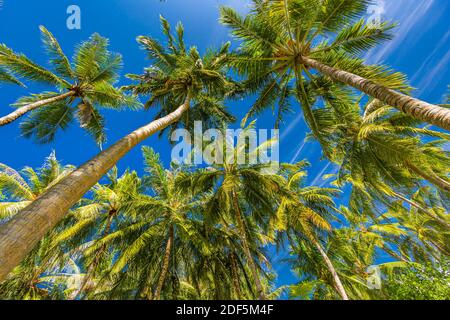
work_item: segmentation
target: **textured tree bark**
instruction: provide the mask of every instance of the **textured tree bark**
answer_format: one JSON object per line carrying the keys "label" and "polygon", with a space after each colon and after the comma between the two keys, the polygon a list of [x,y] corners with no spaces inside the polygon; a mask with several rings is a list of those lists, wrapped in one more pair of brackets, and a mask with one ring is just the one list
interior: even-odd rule
{"label": "textured tree bark", "polygon": [[323,249],[321,245],[316,239],[312,238],[311,240],[313,244],[319,252],[322,257],[323,258],[328,269],[332,276],[335,287],[339,294],[342,298],[344,300],[349,300],[348,296],[336,271],[331,261],[324,250]]}
{"label": "textured tree bark", "polygon": [[417,119],[437,126],[446,130],[450,130],[450,110],[436,105],[430,104],[415,98],[406,95],[390,89],[354,74],[328,66],[314,59],[303,57],[302,62],[309,67],[315,69],[336,81],[342,82],[359,90],[379,100],[387,105],[394,107],[407,114]]}
{"label": "textured tree bark", "polygon": [[260,300],[267,300],[257,271],[256,265],[253,258],[251,254],[250,248],[248,244],[244,223],[239,205],[237,194],[233,191],[233,201],[236,213],[236,218],[243,247],[252,275],[254,279],[256,288],[257,290],[257,294]]}
{"label": "textured tree bark", "polygon": [[23,116],[29,112],[35,109],[46,106],[59,101],[63,100],[76,94],[73,90],[68,92],[51,98],[35,102],[36,103],[29,104],[19,108],[10,114],[0,118],[0,127],[11,123]]}
{"label": "textured tree bark", "polygon": [[230,259],[232,271],[232,280],[235,293],[238,300],[239,300],[243,299],[241,298],[242,296],[240,288],[239,278],[236,260],[236,257],[233,251],[231,254],[230,252]]}
{"label": "textured tree bark", "polygon": [[12,271],[25,257],[43,237],[50,230],[62,219],[73,205],[124,156],[139,143],[175,122],[189,109],[190,98],[188,97],[183,105],[172,113],[145,126],[140,128],[126,136],[109,148],[99,154],[66,177],[17,214],[8,222],[0,227],[0,281],[4,280],[8,273]]}
{"label": "textured tree bark", "polygon": [[155,291],[154,298],[154,300],[160,300],[161,292],[168,272],[170,260],[171,253],[173,245],[174,237],[174,229],[173,225],[171,225],[169,231],[169,235],[168,240],[166,246],[165,253],[163,261],[163,264],[157,287]]}
{"label": "textured tree bark", "polygon": [[[103,244],[97,251],[94,258],[93,262],[89,266],[86,274],[74,298],[82,298],[81,294],[82,295],[85,290],[86,286],[92,278],[98,265],[99,264],[104,253],[107,248],[106,244]],[[116,210],[111,210],[108,215],[107,224],[103,233],[101,238],[103,238],[110,234],[112,222],[114,217],[117,212]]]}
{"label": "textured tree bark", "polygon": [[433,173],[427,173],[422,170],[418,168],[410,162],[405,162],[406,166],[413,172],[419,176],[433,184],[439,188],[445,191],[450,192],[450,183]]}

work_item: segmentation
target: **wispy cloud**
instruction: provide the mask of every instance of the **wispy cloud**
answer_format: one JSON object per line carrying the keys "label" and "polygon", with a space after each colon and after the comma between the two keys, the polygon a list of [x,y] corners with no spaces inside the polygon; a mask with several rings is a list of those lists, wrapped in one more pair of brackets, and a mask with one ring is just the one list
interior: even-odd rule
{"label": "wispy cloud", "polygon": [[314,179],[311,185],[316,186],[318,183],[323,177],[323,176],[328,169],[329,169],[332,164],[333,163],[329,162],[328,163],[317,175]]}
{"label": "wispy cloud", "polygon": [[[419,88],[418,95],[422,94],[426,89],[429,93],[433,89],[438,85],[440,80],[445,76],[445,70],[449,70],[450,60],[450,51],[446,51],[448,46],[450,38],[450,30],[446,34],[436,46],[435,48],[411,79],[411,81],[415,86]],[[444,56],[440,57],[440,52],[446,52]],[[436,65],[436,60],[439,61]]]}
{"label": "wispy cloud", "polygon": [[293,130],[297,128],[297,126],[303,119],[303,115],[301,114],[299,114],[296,118],[292,120],[287,128],[283,132],[280,137],[280,141],[281,141],[287,137]]}
{"label": "wispy cloud", "polygon": [[291,164],[296,162],[300,154],[303,150],[307,142],[305,139],[304,141],[300,143],[297,147],[295,155],[294,155],[290,161]]}
{"label": "wispy cloud", "polygon": [[385,11],[387,13],[383,20],[388,20],[401,21],[395,33],[395,38],[382,46],[371,51],[365,56],[366,60],[372,63],[378,63],[384,60],[393,52],[401,47],[405,40],[411,33],[412,28],[418,23],[418,21],[425,17],[432,6],[435,0],[398,0],[394,1],[391,1],[386,4],[387,7]]}

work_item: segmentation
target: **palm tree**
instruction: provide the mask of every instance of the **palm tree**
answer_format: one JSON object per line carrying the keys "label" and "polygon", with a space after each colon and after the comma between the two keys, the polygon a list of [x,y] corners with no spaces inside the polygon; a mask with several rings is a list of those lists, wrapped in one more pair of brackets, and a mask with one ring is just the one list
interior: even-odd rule
{"label": "palm tree", "polygon": [[[415,207],[425,214],[448,226],[445,216],[434,213],[420,205],[408,199],[407,195],[412,193],[414,189],[424,185],[424,179],[440,188],[444,193],[448,193],[449,187],[448,177],[450,164],[448,154],[442,147],[448,139],[447,134],[424,128],[416,128],[417,121],[386,106],[379,107],[371,112],[366,112],[364,116],[360,115],[359,101],[347,100],[342,100],[333,102],[333,107],[327,106],[314,111],[320,125],[324,143],[324,148],[328,148],[327,154],[331,155],[330,160],[339,165],[339,170],[336,176],[336,185],[342,187],[346,183],[351,183],[353,188],[352,197],[352,208],[357,211],[370,205],[369,199],[376,199],[387,205],[395,198]],[[365,110],[371,109],[371,101]]]}
{"label": "palm tree", "polygon": [[[39,244],[9,276],[5,281],[0,284],[0,299],[23,300],[38,300],[61,299],[66,299],[69,295],[70,288],[67,280],[76,278],[76,274],[70,274],[69,268],[70,264],[67,258],[65,258],[61,248],[53,246],[52,238],[57,232],[53,232],[44,239]],[[61,267],[60,264],[65,264],[67,267]]]}
{"label": "palm tree", "polygon": [[[266,299],[266,293],[262,283],[258,263],[259,257],[252,254],[252,248],[259,244],[252,242],[256,240],[253,235],[260,233],[258,229],[268,225],[268,217],[272,215],[277,202],[277,194],[282,191],[281,180],[279,176],[269,170],[271,164],[250,164],[252,156],[265,148],[268,148],[273,141],[261,145],[254,150],[247,150],[247,147],[240,145],[236,147],[228,145],[227,140],[222,147],[228,151],[219,156],[222,160],[205,169],[194,172],[184,178],[184,185],[195,192],[214,192],[214,195],[207,205],[205,213],[213,223],[219,220],[226,226],[235,226],[239,235],[247,262],[249,266],[256,289],[256,296],[261,299]],[[253,124],[243,130],[244,137],[246,131],[253,128]],[[245,163],[241,164],[239,159],[246,159]]]}
{"label": "palm tree", "polygon": [[[335,153],[333,160],[350,158],[350,150],[357,150],[366,157],[365,162],[369,161],[380,170],[408,170],[409,178],[424,179],[446,192],[450,192],[450,184],[447,177],[449,173],[448,153],[441,147],[449,139],[450,135],[425,128],[418,128],[414,126],[418,123],[409,117],[397,112],[390,107],[379,105],[377,109],[373,110],[373,102],[368,103],[365,109],[364,117],[360,115],[359,102],[351,101],[342,101],[326,108],[316,110],[322,130],[327,133],[328,148],[335,150],[343,150]],[[400,176],[400,173],[392,173],[392,176]]]}
{"label": "palm tree", "polygon": [[[127,171],[119,178],[117,168],[113,168],[107,175],[108,180],[103,183],[98,183],[91,191],[91,199],[84,199],[72,210],[68,216],[71,221],[57,236],[54,242],[64,246],[68,250],[77,250],[83,252],[87,250],[98,241],[112,233],[116,224],[120,223],[120,219],[124,219],[124,213],[129,203],[143,191],[142,183],[136,173]],[[80,297],[84,294],[89,293],[89,287],[94,280],[95,276],[102,273],[100,269],[109,261],[112,250],[105,245],[102,245],[95,250],[91,250],[91,255],[83,257],[86,273],[81,282],[74,297]]]}
{"label": "palm tree", "polygon": [[[61,271],[59,263],[70,261],[64,254],[60,247],[54,245],[53,239],[64,227],[60,226],[45,236],[4,283],[0,284],[0,296],[7,299],[47,299],[64,297],[64,293],[55,286],[56,282],[62,284],[69,275]],[[37,198],[53,185],[73,171],[74,167],[69,165],[64,166],[56,159],[56,153],[52,152],[41,167],[36,170],[30,167],[26,167],[19,172],[3,164],[0,164],[0,193],[3,197],[0,203],[0,224],[7,222],[19,211]]]}
{"label": "palm tree", "polygon": [[55,184],[63,178],[70,174],[75,168],[69,165],[63,166],[57,159],[54,151],[46,159],[42,167],[36,170],[30,167],[25,167],[20,173],[4,164],[0,164],[0,193],[3,197],[0,202],[0,221],[3,223],[15,216],[19,211],[27,206]]}
{"label": "palm tree", "polygon": [[100,144],[105,143],[104,120],[98,108],[106,108],[119,109],[123,107],[136,108],[140,105],[133,97],[127,96],[113,86],[118,79],[118,72],[122,65],[122,59],[121,55],[108,51],[108,40],[97,34],[92,35],[90,39],[78,46],[72,63],[65,55],[56,39],[45,27],[40,26],[44,45],[50,59],[51,71],[35,63],[24,55],[16,53],[4,45],[0,45],[0,66],[3,66],[19,77],[36,82],[55,86],[59,92],[46,92],[21,98],[16,103],[17,110],[6,116],[0,118],[0,126],[9,124],[30,112],[30,116],[21,125],[23,135],[27,137],[35,136],[36,140],[41,143],[47,143],[53,140],[58,129],[66,129],[75,117],[79,120],[80,126],[84,129]]}
{"label": "palm tree", "polygon": [[[46,193],[23,210],[13,219],[0,229],[0,281],[19,263],[39,240],[66,215],[67,211],[105,174],[124,156],[138,144],[152,135],[179,121],[190,108],[192,102],[202,101],[202,97],[209,96],[216,97],[221,93],[226,93],[230,85],[226,74],[227,44],[219,51],[210,51],[202,59],[198,59],[197,50],[193,47],[189,51],[183,50],[184,46],[182,39],[182,28],[178,27],[178,40],[176,44],[172,43],[167,50],[155,40],[148,37],[138,39],[145,43],[155,66],[159,68],[166,76],[150,77],[149,82],[150,86],[157,86],[159,80],[164,81],[164,86],[171,91],[164,96],[169,100],[182,103],[178,108],[174,109],[175,104],[165,104],[170,108],[164,116],[132,132],[76,170],[70,175],[51,188]],[[164,30],[168,33],[169,31],[163,19]],[[152,92],[155,96],[159,96],[159,92]]]}
{"label": "palm tree", "polygon": [[[369,212],[355,212],[341,206],[339,221],[345,227],[335,228],[327,236],[327,248],[330,261],[335,267],[337,273],[350,299],[382,299],[381,291],[375,290],[370,285],[370,267],[379,269],[381,278],[385,275],[391,275],[394,270],[407,267],[412,263],[404,257],[399,257],[396,251],[391,249],[388,244],[399,244],[398,239],[407,233],[400,224],[388,219],[371,219]],[[291,296],[309,299],[335,299],[336,286],[329,278],[329,273],[327,266],[323,264],[321,255],[309,245],[307,240],[292,241],[293,254],[297,257],[289,259],[295,271],[299,273],[302,281],[291,287]],[[395,260],[377,264],[377,259],[381,250],[391,255]]]}
{"label": "palm tree", "polygon": [[403,77],[383,66],[366,66],[358,56],[383,41],[390,39],[394,25],[384,22],[378,25],[367,23],[362,16],[367,12],[368,0],[335,0],[318,2],[314,0],[254,0],[251,12],[244,18],[229,7],[221,7],[221,22],[227,26],[231,27],[233,35],[244,42],[232,63],[239,73],[249,76],[249,83],[253,89],[260,92],[260,108],[273,100],[272,96],[285,91],[294,79],[296,95],[301,103],[307,121],[314,133],[319,130],[312,113],[311,106],[305,96],[305,79],[314,79],[312,69],[334,81],[358,90],[419,120],[450,130],[450,110],[446,108],[424,102],[406,95],[409,88],[405,86]]}
{"label": "palm tree", "polygon": [[277,211],[275,230],[286,231],[286,235],[288,239],[298,239],[297,241],[305,241],[310,244],[318,251],[324,262],[333,280],[334,287],[343,300],[349,300],[348,296],[340,278],[332,262],[318,237],[318,233],[331,232],[331,225],[328,220],[333,219],[332,212],[336,211],[333,199],[339,192],[337,189],[331,189],[315,187],[303,187],[303,180],[306,175],[304,169],[307,164],[303,161],[295,164],[283,164],[282,169],[282,174],[286,180],[286,189],[294,194],[294,198],[287,198],[283,199]]}
{"label": "palm tree", "polygon": [[[422,214],[420,210],[413,206],[406,208],[400,203],[394,203],[392,207],[387,212],[380,216],[380,223],[388,223],[388,221],[397,221],[398,224],[405,232],[396,244],[400,255],[404,257],[409,257],[409,261],[414,261],[425,264],[441,258],[450,255],[449,229],[443,226],[434,219],[428,216]],[[422,187],[415,192],[411,197],[414,202],[426,207],[436,215],[445,215],[447,211],[445,204],[446,200],[441,198],[436,191],[429,187]]]}
{"label": "palm tree", "polygon": [[[176,181],[181,172],[181,168],[172,166],[171,170],[165,170],[157,154],[150,148],[144,146],[145,170],[147,174],[143,179],[143,183],[152,196],[141,193],[134,194],[128,198],[128,203],[124,206],[125,220],[119,224],[119,228],[109,234],[105,234],[88,249],[89,253],[97,253],[99,248],[112,244],[118,247],[117,258],[111,267],[111,274],[118,274],[123,278],[135,273],[139,281],[140,294],[147,299],[159,300],[164,291],[170,275],[176,275],[180,262],[190,249],[187,247],[197,245],[194,239],[198,237],[199,224],[192,210],[198,205],[193,196],[180,190]],[[189,258],[184,265],[189,265]]]}

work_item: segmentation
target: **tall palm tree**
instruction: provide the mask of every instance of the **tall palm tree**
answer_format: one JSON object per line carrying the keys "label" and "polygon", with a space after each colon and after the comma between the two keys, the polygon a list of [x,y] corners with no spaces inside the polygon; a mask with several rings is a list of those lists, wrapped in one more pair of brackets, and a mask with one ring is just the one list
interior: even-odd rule
{"label": "tall palm tree", "polygon": [[[415,261],[421,263],[429,263],[442,257],[450,255],[449,229],[444,227],[434,219],[428,216],[422,214],[420,210],[413,206],[407,208],[400,203],[395,203],[388,211],[381,215],[379,221],[384,224],[394,220],[400,225],[405,232],[396,244],[400,255],[404,257],[408,257],[410,261]],[[436,191],[429,187],[424,187],[417,190],[412,196],[413,201],[425,207],[427,207],[437,215],[445,215],[447,211],[445,204],[446,200],[441,198]]]}
{"label": "tall palm tree", "polygon": [[[214,195],[207,205],[205,213],[211,221],[219,221],[228,226],[235,226],[239,235],[247,262],[249,266],[256,289],[256,296],[261,299],[266,299],[266,294],[260,275],[261,271],[258,267],[259,257],[252,254],[252,247],[257,246],[252,240],[257,240],[251,236],[257,234],[260,227],[268,226],[268,218],[272,215],[277,202],[277,194],[282,191],[281,180],[279,176],[272,172],[267,170],[271,164],[251,164],[249,160],[252,156],[270,145],[273,141],[261,145],[254,150],[249,150],[244,146],[232,146],[226,141],[222,147],[229,152],[224,152],[221,160],[206,169],[196,171],[184,178],[184,184],[196,192],[208,192],[213,191]],[[252,129],[253,124],[243,130],[244,136],[246,130]],[[245,163],[240,163],[239,159],[246,159]]]}
{"label": "tall palm tree", "polygon": [[343,300],[348,300],[349,298],[340,278],[333,264],[319,238],[318,234],[331,231],[330,219],[334,219],[332,214],[336,211],[333,199],[339,192],[337,189],[331,189],[315,187],[304,187],[303,182],[306,175],[304,169],[307,164],[303,161],[296,164],[284,164],[282,167],[282,174],[286,180],[286,188],[294,194],[294,198],[287,198],[283,199],[277,211],[276,224],[275,228],[279,231],[286,231],[287,239],[301,239],[310,244],[320,253],[324,263],[330,274],[334,283],[334,287]]}
{"label": "tall palm tree", "polygon": [[[105,174],[124,156],[138,144],[152,135],[179,121],[186,112],[190,110],[190,106],[211,93],[212,98],[228,91],[230,84],[226,75],[227,45],[218,51],[211,51],[201,59],[193,46],[189,51],[183,50],[184,42],[182,36],[182,28],[178,27],[178,40],[176,44],[170,42],[171,36],[169,36],[169,48],[165,49],[159,42],[149,37],[139,38],[145,44],[155,67],[159,68],[161,72],[158,77],[149,79],[150,86],[157,86],[158,81],[164,81],[163,87],[167,87],[171,91],[165,95],[169,101],[180,101],[181,105],[175,109],[176,104],[165,104],[169,109],[165,110],[164,116],[132,132],[76,170],[70,175],[51,188],[46,193],[23,210],[19,214],[0,229],[0,281],[19,263],[39,240],[66,215],[67,211]],[[163,19],[164,31],[169,34],[168,26]],[[150,92],[156,96],[159,96],[158,92]]]}
{"label": "tall palm tree", "polygon": [[63,178],[70,174],[75,168],[69,165],[63,166],[57,159],[54,151],[46,159],[42,167],[36,170],[30,167],[25,167],[20,173],[5,164],[0,164],[0,193],[3,197],[0,201],[0,221],[4,223],[18,213],[19,211],[27,206],[55,184]]}
{"label": "tall palm tree", "polygon": [[244,18],[229,7],[221,7],[221,22],[231,28],[234,36],[243,41],[241,47],[232,63],[241,74],[250,75],[250,82],[260,93],[260,101],[274,100],[271,98],[281,87],[284,92],[294,78],[296,94],[301,102],[305,117],[313,132],[319,130],[312,113],[311,107],[305,97],[305,79],[314,79],[313,70],[333,80],[358,90],[419,120],[450,130],[450,109],[430,104],[406,95],[408,88],[404,86],[404,80],[400,74],[392,72],[384,66],[366,66],[358,56],[383,41],[390,39],[394,25],[388,23],[370,24],[362,16],[366,13],[370,0],[335,0],[327,1],[305,0],[254,0],[251,12]]}
{"label": "tall palm tree", "polygon": [[[163,294],[170,275],[176,275],[183,259],[189,246],[195,246],[195,237],[199,237],[198,241],[200,244],[202,238],[198,236],[198,223],[193,209],[198,205],[192,195],[181,190],[176,181],[181,172],[181,168],[174,167],[166,171],[157,154],[150,148],[144,147],[145,168],[147,175],[143,178],[143,182],[152,196],[141,193],[133,194],[124,208],[126,219],[120,223],[118,229],[101,237],[92,247],[88,248],[88,252],[97,253],[97,248],[112,244],[119,247],[116,259],[111,267],[111,274],[119,274],[122,278],[134,274],[140,279],[137,285],[142,296],[147,299],[159,300]],[[189,257],[184,264],[189,266]]]}
{"label": "tall palm tree", "polygon": [[[407,169],[408,178],[426,180],[446,192],[450,191],[450,184],[448,180],[449,169],[448,153],[442,147],[450,137],[450,135],[425,128],[416,128],[417,122],[409,117],[398,112],[387,106],[380,105],[373,111],[373,102],[367,103],[363,117],[360,113],[359,101],[347,100],[341,100],[330,106],[315,110],[322,131],[326,133],[325,142],[325,147],[335,151],[331,160],[338,161],[345,159],[351,159],[351,153],[356,159],[356,149],[360,156],[364,156],[365,165],[369,163],[380,171],[391,171],[392,177],[401,176],[400,171]],[[347,168],[351,164],[347,162]]]}
{"label": "tall palm tree", "polygon": [[58,92],[45,92],[21,98],[15,105],[17,109],[9,115],[0,118],[0,126],[8,124],[29,113],[31,114],[21,125],[23,135],[27,137],[35,136],[36,140],[41,143],[51,142],[54,138],[57,130],[66,128],[76,117],[80,125],[84,129],[100,144],[105,143],[104,120],[98,108],[106,108],[119,109],[125,107],[136,108],[140,105],[133,97],[124,95],[121,91],[114,87],[114,83],[118,80],[118,73],[122,65],[122,59],[121,55],[108,51],[108,40],[97,34],[92,35],[90,39],[77,47],[72,63],[65,55],[56,39],[45,27],[41,26],[41,30],[44,46],[49,56],[50,69],[41,66],[32,61],[24,55],[16,53],[5,45],[0,45],[0,67],[3,66],[21,78],[44,84],[55,86]]}
{"label": "tall palm tree", "polygon": [[[0,287],[0,297],[7,299],[48,299],[60,297],[63,293],[54,286],[55,280],[63,284],[65,276],[59,267],[59,262],[68,262],[68,257],[64,257],[64,253],[61,248],[53,244],[53,239],[62,229],[58,228],[45,236],[20,265]],[[0,193],[3,197],[0,202],[0,225],[12,218],[19,211],[40,196],[49,188],[74,170],[73,166],[61,164],[56,157],[56,153],[52,152],[45,160],[42,166],[38,170],[27,166],[19,172],[3,164],[0,164]]]}
{"label": "tall palm tree", "polygon": [[[43,239],[39,244],[9,276],[5,281],[0,284],[0,299],[23,300],[35,300],[66,299],[69,295],[69,286],[67,280],[76,277],[76,274],[70,274],[69,270],[70,262],[64,255],[61,248],[53,246],[52,238],[57,232],[53,232]],[[62,263],[67,267],[60,267]]]}
{"label": "tall palm tree", "polygon": [[324,147],[329,149],[330,160],[339,165],[336,184],[341,187],[346,183],[351,183],[353,187],[352,200],[354,211],[371,205],[367,199],[375,199],[380,200],[388,206],[392,198],[399,200],[414,206],[425,214],[448,226],[447,219],[441,214],[436,214],[413,201],[409,200],[407,195],[411,194],[416,188],[424,185],[424,179],[435,185],[448,195],[449,186],[448,178],[450,164],[448,154],[442,147],[448,139],[447,134],[424,128],[417,128],[415,120],[386,106],[367,112],[371,107],[371,101],[366,108],[365,116],[360,115],[359,101],[345,100],[333,102],[333,107],[329,106],[314,110],[323,133]]}
{"label": "tall palm tree", "polygon": [[[107,175],[108,180],[103,183],[99,183],[94,186],[91,192],[90,199],[84,199],[72,210],[68,216],[72,221],[57,236],[54,242],[64,246],[68,251],[79,247],[78,251],[85,252],[90,246],[95,244],[96,242],[114,232],[114,228],[124,217],[125,211],[129,203],[143,191],[142,183],[135,172],[126,172],[119,178],[117,168],[113,168]],[[81,282],[74,297],[77,298],[89,293],[89,285],[93,282],[96,275],[102,273],[102,269],[109,261],[112,250],[105,245],[103,245],[92,251],[90,255],[82,258],[86,267],[86,273]]]}
{"label": "tall palm tree", "polygon": [[[342,206],[339,211],[343,214],[339,218],[343,227],[333,229],[327,238],[327,249],[330,261],[334,266],[345,290],[350,299],[382,299],[381,291],[375,290],[370,286],[369,267],[376,267],[380,272],[380,276],[389,275],[396,269],[410,266],[410,261],[398,256],[396,252],[388,247],[388,243],[398,244],[397,240],[406,233],[399,223],[391,221],[373,221],[366,212],[365,216],[359,212],[354,212]],[[335,299],[336,285],[330,280],[327,266],[323,264],[321,255],[305,240],[300,239],[292,243],[294,258],[289,259],[294,269],[301,277],[301,282],[291,287],[291,296],[305,299]],[[395,261],[377,264],[376,261],[382,249],[392,255]]]}

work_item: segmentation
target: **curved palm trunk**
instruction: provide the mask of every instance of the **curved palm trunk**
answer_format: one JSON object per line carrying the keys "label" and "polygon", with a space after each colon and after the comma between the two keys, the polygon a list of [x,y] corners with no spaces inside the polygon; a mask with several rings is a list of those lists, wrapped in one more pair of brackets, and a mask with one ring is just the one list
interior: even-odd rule
{"label": "curved palm trunk", "polygon": [[408,162],[405,162],[406,166],[419,176],[433,184],[439,188],[445,191],[450,192],[450,183],[441,178],[435,174],[429,174],[420,169],[415,166],[410,162],[406,161]]}
{"label": "curved palm trunk", "polygon": [[56,184],[0,228],[0,282],[16,267],[43,237],[50,230],[65,216],[69,209],[105,175],[116,163],[139,143],[175,122],[189,109],[189,96],[183,105],[170,114],[138,129],[120,140],[115,144],[86,163]]}
{"label": "curved palm trunk", "polygon": [[161,292],[168,272],[170,260],[171,253],[173,245],[174,239],[174,229],[173,225],[171,225],[169,231],[169,235],[168,240],[166,246],[165,255],[163,260],[163,264],[157,287],[155,291],[154,298],[154,300],[160,300]]}
{"label": "curved palm trunk", "polygon": [[302,62],[309,67],[317,70],[335,80],[344,83],[357,89],[367,94],[372,97],[377,99],[390,106],[394,107],[407,114],[415,118],[442,128],[446,130],[450,130],[450,110],[439,106],[430,104],[390,89],[359,76],[346,71],[340,70],[326,65],[316,60],[302,56]]}
{"label": "curved palm trunk", "polygon": [[38,108],[46,106],[59,101],[63,100],[76,94],[73,90],[68,92],[51,98],[35,102],[24,106],[19,108],[10,114],[0,118],[0,127],[11,123],[19,118],[23,116],[27,113]]}
{"label": "curved palm trunk", "polygon": [[232,280],[234,289],[236,296],[237,299],[240,300],[242,296],[240,288],[239,278],[236,260],[236,256],[235,256],[234,252],[230,254],[231,267],[232,275]]}
{"label": "curved palm trunk", "polygon": [[[93,261],[89,266],[85,277],[84,277],[79,289],[75,295],[75,300],[77,297],[82,298],[81,296],[84,291],[86,286],[92,278],[97,267],[103,254],[106,249],[106,244],[103,244],[98,250],[95,257]],[[107,224],[103,233],[102,238],[110,234],[112,222],[114,217],[117,212],[116,210],[112,210],[109,212]]]}
{"label": "curved palm trunk", "polygon": [[320,244],[316,239],[312,238],[313,239],[310,239],[313,244],[319,252],[323,259],[328,269],[332,276],[335,288],[336,289],[343,300],[349,300],[348,296],[336,271],[331,261],[324,250]]}
{"label": "curved palm trunk", "polygon": [[233,201],[236,213],[236,218],[240,235],[241,240],[243,245],[244,252],[248,261],[248,263],[254,279],[258,297],[262,300],[267,300],[257,271],[256,265],[250,250],[247,239],[244,223],[238,201],[237,194],[233,191]]}

